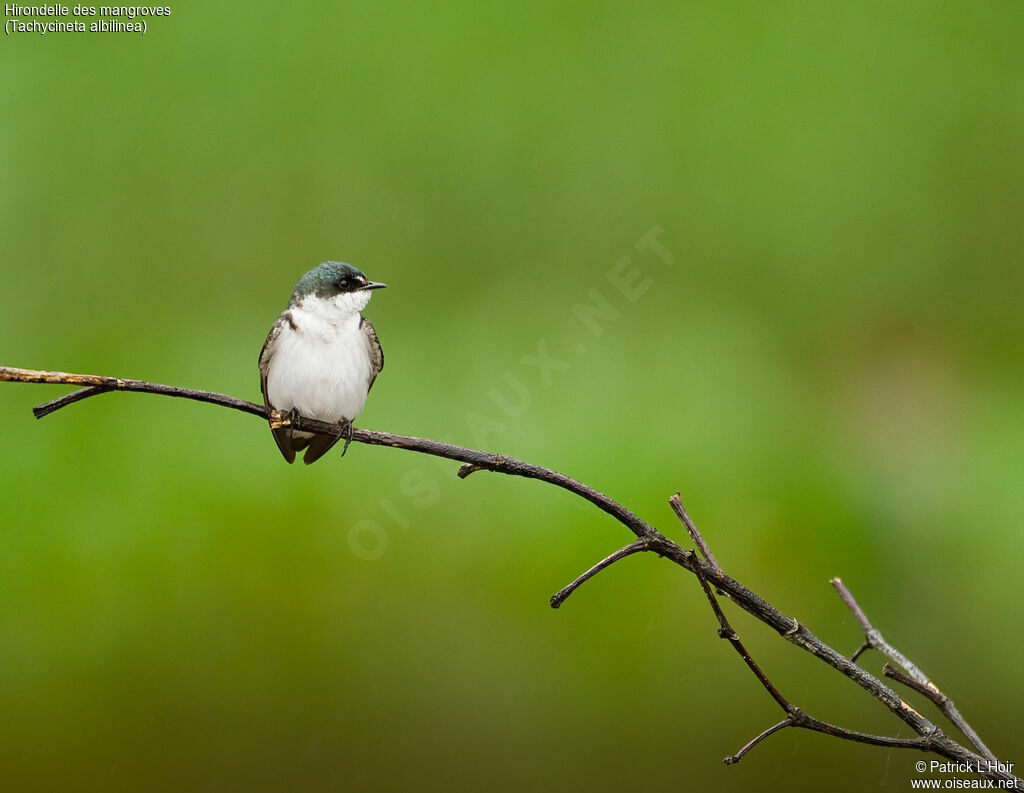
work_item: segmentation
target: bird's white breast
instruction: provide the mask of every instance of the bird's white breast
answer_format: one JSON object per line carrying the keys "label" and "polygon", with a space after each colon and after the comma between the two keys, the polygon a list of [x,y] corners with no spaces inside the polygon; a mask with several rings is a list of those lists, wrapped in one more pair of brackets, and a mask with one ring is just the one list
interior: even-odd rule
{"label": "bird's white breast", "polygon": [[272,406],[284,412],[296,407],[301,414],[329,422],[354,419],[364,408],[371,372],[371,363],[365,338],[360,328],[360,311],[366,301],[357,307],[352,302],[318,298],[311,294],[291,309],[292,325],[286,322],[276,340],[274,352],[267,371],[267,397]]}

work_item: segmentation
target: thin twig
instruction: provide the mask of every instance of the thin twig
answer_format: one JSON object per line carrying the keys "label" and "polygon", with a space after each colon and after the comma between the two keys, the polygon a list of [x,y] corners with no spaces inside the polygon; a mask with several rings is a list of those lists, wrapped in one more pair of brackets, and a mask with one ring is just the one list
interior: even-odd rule
{"label": "thin twig", "polygon": [[106,392],[110,389],[99,386],[88,386],[71,393],[37,406],[33,408],[32,412],[37,419],[42,418],[68,405],[86,398]]}
{"label": "thin twig", "polygon": [[942,692],[935,687],[921,684],[886,662],[883,667],[883,675],[900,683],[914,690],[928,698],[935,704],[940,707],[949,700]]}
{"label": "thin twig", "polygon": [[853,614],[865,634],[865,645],[878,650],[905,669],[911,677],[925,684],[930,682],[927,676],[914,664],[885,640],[880,633],[871,623],[842,580],[834,577],[830,582]]}
{"label": "thin twig", "polygon": [[[355,428],[351,438],[353,442],[398,448],[458,461],[465,464],[460,471],[463,478],[474,471],[484,470],[543,481],[582,497],[624,525],[652,551],[696,575],[707,592],[711,586],[786,639],[840,672],[871,694],[919,735],[913,739],[895,739],[859,733],[815,720],[791,706],[788,715],[791,725],[823,732],[841,738],[886,746],[921,748],[978,769],[984,777],[1024,787],[1024,782],[1001,768],[982,767],[985,759],[949,738],[878,679],[816,637],[812,632],[723,572],[709,552],[705,561],[668,539],[634,513],[606,495],[564,474],[509,457],[423,438]],[[0,381],[73,385],[83,389],[41,406],[40,417],[92,396],[117,391],[158,394],[210,403],[268,419],[270,411],[266,407],[227,395],[136,380],[100,376],[0,367]],[[291,422],[296,429],[334,435],[346,431],[338,425],[299,416]],[[774,695],[780,705],[786,701],[776,691]],[[767,678],[762,671],[758,677],[763,685]]]}
{"label": "thin twig", "polygon": [[466,463],[461,466],[457,472],[457,478],[464,479],[473,473],[484,469],[475,464]]}
{"label": "thin twig", "polygon": [[[873,745],[895,748],[915,749],[922,751],[936,751],[935,742],[940,739],[949,741],[936,726],[934,733],[910,738],[902,738],[876,735],[848,729],[816,719],[797,709],[791,714],[792,726],[810,730],[846,740]],[[977,768],[981,767],[976,764],[971,767]]]}
{"label": "thin twig", "polygon": [[766,729],[749,741],[734,754],[724,757],[723,762],[728,765],[737,763],[753,748],[767,737],[780,730],[791,726],[793,722],[789,715],[787,717]]}
{"label": "thin twig", "polygon": [[616,562],[635,553],[649,550],[651,546],[648,538],[641,538],[619,549],[597,563],[551,597],[550,602],[551,606],[556,609],[583,583]]}
{"label": "thin twig", "polygon": [[[953,703],[923,671],[885,640],[881,634],[872,624],[846,585],[837,577],[830,582],[844,602],[854,615],[865,634],[865,645],[877,650],[904,669],[907,677],[886,673],[888,677],[908,685],[931,699],[948,719],[963,733],[977,750],[988,760],[995,761],[996,757],[962,715]],[[886,667],[894,672],[898,671],[887,664]]]}
{"label": "thin twig", "polygon": [[900,748],[928,749],[931,740],[941,734],[936,728],[925,736],[909,739],[880,736],[844,728],[812,717],[790,703],[778,690],[747,650],[732,627],[700,568],[695,573],[719,623],[719,636],[729,641],[737,653],[769,694],[787,715],[783,720],[762,732],[733,755],[728,756],[723,760],[727,764],[735,764],[756,745],[772,734],[787,727],[797,727],[824,733],[841,739],[870,744]]}
{"label": "thin twig", "polygon": [[883,667],[884,675],[917,691],[932,701],[949,720],[962,732],[981,754],[991,761],[996,762],[996,757],[958,710],[952,700],[932,682],[923,685],[886,663]]}
{"label": "thin twig", "polygon": [[708,584],[702,570],[698,567],[695,574],[719,623],[719,636],[729,641],[733,647],[771,696],[788,715],[793,710],[793,706],[785,699],[750,655],[727,619],[715,595]]}
{"label": "thin twig", "polygon": [[850,657],[851,662],[856,662],[859,657],[865,652],[871,648],[870,643],[864,642]]}
{"label": "thin twig", "polygon": [[687,529],[692,538],[706,561],[716,570],[722,571],[717,561],[706,544],[702,536],[690,517],[682,503],[679,491],[671,497],[669,502],[676,514]]}
{"label": "thin twig", "polygon": [[[725,764],[733,764],[737,762],[756,745],[773,733],[787,727],[806,729],[841,739],[861,743],[892,748],[911,749],[922,751],[936,751],[932,743],[941,732],[931,736],[919,736],[911,738],[902,738],[876,735],[848,729],[811,717],[795,706],[784,719],[765,730],[745,745],[736,754],[724,757]],[[975,764],[968,766],[973,769],[981,769],[987,766]]]}

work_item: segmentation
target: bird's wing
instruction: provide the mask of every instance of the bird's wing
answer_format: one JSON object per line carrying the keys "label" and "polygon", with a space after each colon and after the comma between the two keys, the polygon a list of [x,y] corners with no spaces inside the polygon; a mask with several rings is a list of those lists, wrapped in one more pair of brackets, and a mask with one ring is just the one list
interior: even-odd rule
{"label": "bird's wing", "polygon": [[[284,325],[290,323],[294,329],[294,322],[289,311],[284,313],[273,325],[261,350],[259,362],[261,389],[266,407],[274,409],[269,400],[267,393],[267,382],[270,363],[276,349],[277,342]],[[296,450],[293,446],[290,431],[284,427],[272,431],[275,440],[285,460],[290,464],[294,462]]]}
{"label": "bird's wing", "polygon": [[367,318],[361,317],[360,327],[367,345],[371,363],[371,371],[367,390],[371,388],[377,376],[383,368],[384,364],[384,357],[381,345],[378,338],[373,325]]}

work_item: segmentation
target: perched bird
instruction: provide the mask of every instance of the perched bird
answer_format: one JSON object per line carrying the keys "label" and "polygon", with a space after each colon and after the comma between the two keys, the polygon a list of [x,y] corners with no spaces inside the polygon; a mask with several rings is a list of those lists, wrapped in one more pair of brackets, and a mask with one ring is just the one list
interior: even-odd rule
{"label": "perched bird", "polygon": [[352,436],[352,422],[362,411],[368,393],[383,366],[383,352],[373,325],[359,313],[368,305],[373,290],[385,287],[383,283],[370,281],[360,270],[346,263],[328,261],[309,271],[298,281],[287,307],[271,328],[258,359],[265,406],[279,413],[271,418],[271,428],[278,447],[288,463],[294,462],[296,452],[306,449],[303,461],[310,465],[328,451],[342,436],[294,430],[281,415],[302,416],[340,424],[347,432],[346,448]]}

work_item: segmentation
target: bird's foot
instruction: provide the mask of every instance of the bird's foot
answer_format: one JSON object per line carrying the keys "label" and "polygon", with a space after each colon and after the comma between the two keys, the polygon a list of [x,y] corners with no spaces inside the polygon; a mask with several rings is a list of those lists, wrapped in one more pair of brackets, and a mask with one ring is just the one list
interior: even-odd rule
{"label": "bird's foot", "polygon": [[300,413],[297,407],[293,407],[287,414],[287,425],[290,429],[290,435],[294,444],[294,433],[295,431],[294,426],[295,422],[299,419]]}
{"label": "bird's foot", "polygon": [[353,425],[351,420],[342,419],[339,423],[342,427],[341,437],[345,437],[345,443],[341,455],[343,458],[353,438]]}
{"label": "bird's foot", "polygon": [[300,414],[297,408],[292,408],[290,411],[284,411],[275,409],[271,410],[269,415],[270,429],[275,430],[285,428],[291,428],[296,421],[300,418]]}

